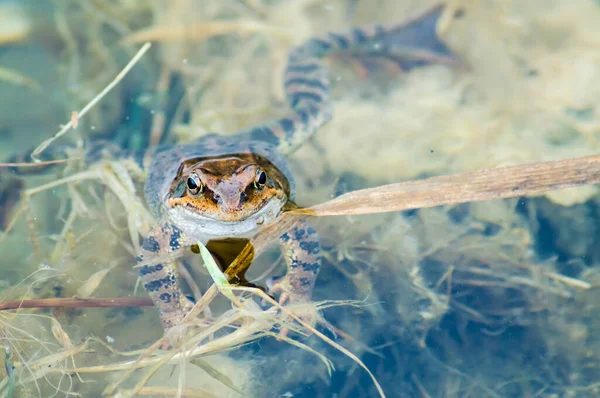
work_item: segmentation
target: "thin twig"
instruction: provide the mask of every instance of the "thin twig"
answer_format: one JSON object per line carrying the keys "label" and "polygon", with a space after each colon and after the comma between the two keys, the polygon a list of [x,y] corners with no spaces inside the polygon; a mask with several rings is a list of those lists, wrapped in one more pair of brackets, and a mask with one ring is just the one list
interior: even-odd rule
{"label": "thin twig", "polygon": [[160,101],[159,105],[153,114],[150,132],[150,147],[157,146],[161,141],[166,123],[167,94],[169,89],[169,85],[172,75],[171,69],[166,64],[162,71],[161,71],[157,85],[156,91],[158,94]]}
{"label": "thin twig", "polygon": [[[81,110],[77,114],[77,120],[80,121],[83,116],[117,85],[149,49],[151,46],[151,42],[146,42],[137,53],[115,78],[115,79],[108,84],[104,89]],[[37,163],[41,162],[38,156],[42,152],[54,141],[63,135],[73,127],[73,120],[70,120],[64,127],[50,138],[43,142],[35,149],[31,155],[32,160]]]}
{"label": "thin twig", "polygon": [[29,162],[16,162],[4,163],[0,163],[0,167],[38,167],[46,165],[58,164],[76,160],[82,158],[69,158],[67,159],[59,159],[47,161],[42,161],[33,163]]}
{"label": "thin twig", "polygon": [[146,298],[138,298],[135,297],[131,298],[61,298],[39,299],[24,300],[0,301],[0,311],[5,310],[10,310],[26,308],[53,308],[57,307],[70,308],[99,307],[144,307],[153,305],[152,299]]}
{"label": "thin twig", "polygon": [[289,40],[292,37],[288,31],[284,29],[276,27],[272,27],[255,21],[237,21],[233,23],[227,22],[205,22],[188,25],[172,26],[155,26],[139,31],[135,32],[130,36],[124,39],[124,43],[138,43],[142,41],[158,41],[163,42],[183,40],[198,40],[210,37],[232,33],[236,33],[241,35],[262,32],[267,32],[277,37],[282,37]]}
{"label": "thin twig", "polygon": [[393,184],[350,192],[325,203],[319,204],[303,211],[305,214],[318,216],[369,214],[430,207],[451,204],[516,197],[541,193],[553,190],[600,183],[600,154],[586,157],[535,163],[449,175]]}

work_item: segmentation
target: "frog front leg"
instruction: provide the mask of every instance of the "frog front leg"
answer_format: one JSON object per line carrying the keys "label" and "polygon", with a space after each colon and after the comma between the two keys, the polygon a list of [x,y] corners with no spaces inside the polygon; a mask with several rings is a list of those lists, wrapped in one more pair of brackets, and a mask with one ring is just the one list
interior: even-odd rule
{"label": "frog front leg", "polygon": [[158,311],[165,331],[180,323],[194,305],[184,296],[179,283],[179,277],[176,263],[171,255],[186,244],[187,238],[179,228],[169,223],[161,223],[153,228],[142,244],[141,251],[137,259],[137,263],[147,263],[139,268],[139,275],[146,290]]}
{"label": "frog front leg", "polygon": [[321,264],[321,259],[319,237],[315,229],[309,225],[306,221],[300,221],[291,230],[283,234],[280,238],[280,243],[287,266],[287,272],[285,276],[273,278],[268,283],[271,294],[279,294],[279,303],[283,305],[290,303],[305,302],[311,299],[314,286]]}

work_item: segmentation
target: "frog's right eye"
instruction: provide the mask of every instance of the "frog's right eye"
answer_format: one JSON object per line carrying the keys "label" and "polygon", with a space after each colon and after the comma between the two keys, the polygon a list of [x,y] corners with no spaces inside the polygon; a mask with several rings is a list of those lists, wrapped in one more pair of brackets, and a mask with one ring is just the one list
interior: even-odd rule
{"label": "frog's right eye", "polygon": [[186,182],[187,190],[188,188],[189,193],[193,195],[197,195],[202,192],[204,187],[197,174],[193,173],[192,173],[188,178]]}

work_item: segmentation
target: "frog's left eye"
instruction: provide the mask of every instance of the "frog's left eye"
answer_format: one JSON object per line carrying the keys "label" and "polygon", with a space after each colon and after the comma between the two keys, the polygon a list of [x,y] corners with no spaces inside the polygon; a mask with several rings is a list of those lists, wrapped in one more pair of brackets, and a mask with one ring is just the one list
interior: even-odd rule
{"label": "frog's left eye", "polygon": [[267,181],[267,177],[265,172],[261,170],[258,170],[256,176],[254,183],[255,188],[260,189],[262,189],[265,185]]}
{"label": "frog's left eye", "polygon": [[187,178],[186,185],[189,192],[193,195],[197,195],[203,191],[203,185],[199,178],[197,174],[193,173]]}

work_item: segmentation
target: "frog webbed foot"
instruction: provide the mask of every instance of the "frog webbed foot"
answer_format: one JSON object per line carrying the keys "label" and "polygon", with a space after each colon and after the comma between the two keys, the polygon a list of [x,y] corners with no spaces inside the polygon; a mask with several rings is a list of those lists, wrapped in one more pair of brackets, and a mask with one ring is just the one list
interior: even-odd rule
{"label": "frog webbed foot", "polygon": [[[315,306],[310,303],[313,289],[315,274],[313,278],[300,277],[296,275],[288,275],[270,278],[267,281],[270,295],[277,297],[278,303],[294,316],[301,320],[302,322],[314,327],[319,317]],[[284,337],[289,333],[289,327],[283,326],[279,334]],[[297,325],[299,325],[291,319],[286,322],[292,322]],[[310,332],[304,329],[305,332]]]}
{"label": "frog webbed foot", "polygon": [[180,344],[186,333],[187,328],[190,324],[184,324],[184,319],[193,308],[195,303],[188,297],[182,295],[179,301],[179,307],[174,311],[167,313],[160,313],[160,317],[163,325],[165,339],[163,343],[160,347],[160,349],[167,350],[177,346]]}
{"label": "frog webbed foot", "polygon": [[267,285],[270,295],[278,298],[279,304],[283,306],[308,302],[310,301],[314,284],[314,280],[309,280],[309,278],[303,278],[296,275],[288,275],[274,277],[267,279]]}

